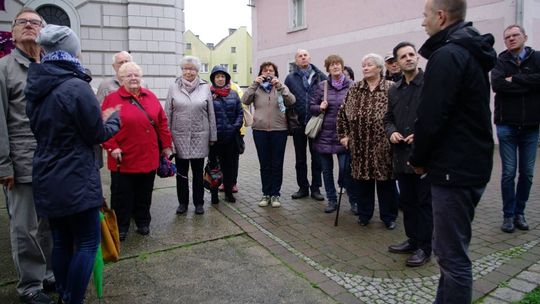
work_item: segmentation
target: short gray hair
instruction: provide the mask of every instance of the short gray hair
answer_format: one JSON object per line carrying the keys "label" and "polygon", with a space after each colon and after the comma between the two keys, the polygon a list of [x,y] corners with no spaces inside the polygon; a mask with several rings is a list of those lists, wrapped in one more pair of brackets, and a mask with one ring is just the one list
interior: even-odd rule
{"label": "short gray hair", "polygon": [[467,8],[467,4],[466,0],[433,0],[432,5],[432,10],[434,11],[441,10],[447,12],[449,17],[450,21],[461,21],[465,20]]}
{"label": "short gray hair", "polygon": [[194,56],[184,56],[181,61],[180,63],[180,67],[182,67],[187,64],[191,64],[195,66],[197,69],[197,71],[200,71],[201,66],[201,62],[199,58]]}
{"label": "short gray hair", "polygon": [[130,62],[124,63],[119,69],[118,74],[122,77],[127,69],[132,68],[136,69],[140,75],[141,78],[143,75],[142,68],[136,63],[132,61]]}
{"label": "short gray hair", "polygon": [[125,51],[121,51],[119,52],[114,54],[112,58],[112,62],[113,64],[116,63],[116,57],[121,54],[125,55],[130,59],[128,60],[133,61],[132,55],[129,52]]}
{"label": "short gray hair", "polygon": [[382,57],[382,56],[379,55],[374,53],[369,53],[362,58],[362,63],[367,60],[370,59],[379,67],[382,69],[384,66],[384,61]]}

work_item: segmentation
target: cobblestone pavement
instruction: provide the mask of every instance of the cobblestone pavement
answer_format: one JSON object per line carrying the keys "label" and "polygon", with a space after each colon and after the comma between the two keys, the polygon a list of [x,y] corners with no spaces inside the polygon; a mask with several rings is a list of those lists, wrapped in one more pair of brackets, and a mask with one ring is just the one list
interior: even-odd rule
{"label": "cobblestone pavement", "polygon": [[[350,211],[346,194],[342,201],[339,225],[334,227],[335,213],[326,215],[323,211],[325,204],[308,198],[293,201],[289,196],[297,190],[294,166],[294,149],[291,139],[287,143],[281,208],[257,207],[261,195],[259,169],[255,148],[248,134],[246,138],[246,153],[242,155],[237,198],[239,202],[235,204],[220,203],[217,207],[250,235],[277,256],[337,300],[344,303],[432,303],[435,294],[438,278],[438,267],[434,259],[424,267],[410,268],[405,266],[406,255],[391,254],[387,250],[388,245],[403,241],[405,236],[400,213],[397,230],[389,231],[379,219],[377,209],[371,223],[365,227],[359,226]],[[531,230],[507,234],[500,231],[502,219],[499,183],[500,179],[500,161],[496,150],[492,178],[477,209],[473,225],[473,238],[470,245],[470,256],[473,261],[474,281],[474,300],[482,298],[501,285],[519,280],[522,271],[540,260],[540,232],[538,228],[540,211],[540,169],[536,166],[535,177],[526,213]],[[500,295],[504,290],[497,289],[492,298],[502,301],[504,297]]]}

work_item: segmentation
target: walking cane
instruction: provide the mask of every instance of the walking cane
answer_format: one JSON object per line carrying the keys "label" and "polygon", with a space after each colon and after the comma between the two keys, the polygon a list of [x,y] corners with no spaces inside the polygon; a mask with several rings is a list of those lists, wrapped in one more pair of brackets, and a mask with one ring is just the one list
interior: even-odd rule
{"label": "walking cane", "polygon": [[340,186],[340,190],[338,200],[336,212],[335,223],[334,221],[334,226],[338,226],[338,222],[340,207],[342,197],[343,193],[343,186]]}

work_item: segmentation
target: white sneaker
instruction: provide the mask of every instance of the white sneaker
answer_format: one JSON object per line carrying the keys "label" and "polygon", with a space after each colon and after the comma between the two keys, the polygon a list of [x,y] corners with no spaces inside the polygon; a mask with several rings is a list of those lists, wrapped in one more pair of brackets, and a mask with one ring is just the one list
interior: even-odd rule
{"label": "white sneaker", "polygon": [[265,195],[266,196],[263,196],[258,204],[258,206],[263,207],[265,207],[269,205],[270,201],[270,197]]}
{"label": "white sneaker", "polygon": [[272,196],[271,199],[271,206],[274,208],[279,208],[281,205],[280,201],[280,197],[278,196]]}

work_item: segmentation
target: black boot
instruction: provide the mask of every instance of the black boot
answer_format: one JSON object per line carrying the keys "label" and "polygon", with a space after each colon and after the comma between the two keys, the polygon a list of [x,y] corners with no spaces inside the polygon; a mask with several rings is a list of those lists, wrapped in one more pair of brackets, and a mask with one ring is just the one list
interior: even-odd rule
{"label": "black boot", "polygon": [[231,190],[229,190],[225,192],[225,200],[231,203],[235,203],[236,201],[235,197],[233,195]]}
{"label": "black boot", "polygon": [[337,208],[337,202],[335,201],[328,201],[328,203],[324,211],[326,213],[330,213],[334,212]]}
{"label": "black boot", "polygon": [[219,203],[218,190],[219,189],[212,189],[211,192],[211,203],[213,204],[217,204]]}

